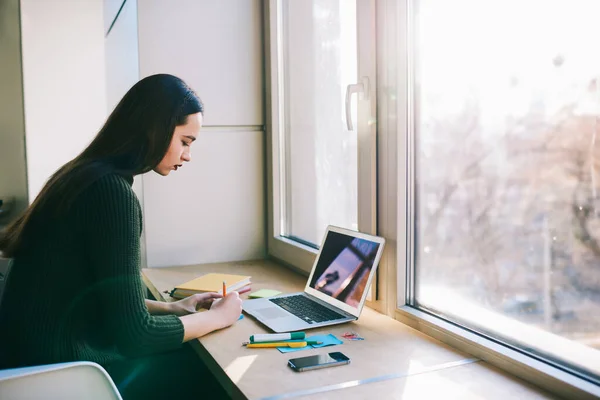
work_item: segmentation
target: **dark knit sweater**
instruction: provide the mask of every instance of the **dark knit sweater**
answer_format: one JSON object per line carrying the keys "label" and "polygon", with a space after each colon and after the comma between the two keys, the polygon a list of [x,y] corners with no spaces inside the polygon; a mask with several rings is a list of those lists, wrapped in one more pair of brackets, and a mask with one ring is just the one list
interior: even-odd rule
{"label": "dark knit sweater", "polygon": [[84,190],[60,218],[47,218],[28,229],[25,249],[17,253],[0,310],[0,368],[83,360],[93,361],[103,365],[125,358],[146,355],[179,347],[183,340],[183,326],[179,318],[173,315],[151,316],[145,305],[144,290],[140,275],[140,238],[142,223],[140,206],[129,181],[119,175],[111,174],[101,178]]}

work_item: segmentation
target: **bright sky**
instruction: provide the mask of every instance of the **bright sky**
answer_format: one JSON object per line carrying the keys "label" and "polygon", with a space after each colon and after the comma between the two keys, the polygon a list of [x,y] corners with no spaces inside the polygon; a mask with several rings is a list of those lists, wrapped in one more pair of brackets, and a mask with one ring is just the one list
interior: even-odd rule
{"label": "bright sky", "polygon": [[[427,100],[427,111],[439,117],[459,111],[468,93],[476,96],[483,110],[484,119],[504,118],[508,114],[520,115],[528,110],[531,98],[543,98],[549,113],[574,98],[589,81],[600,74],[600,0],[512,0],[495,1],[485,0],[421,0],[419,4],[419,39],[417,46],[420,57],[419,71],[424,95]],[[554,67],[553,60],[560,55],[565,59],[561,68]]]}

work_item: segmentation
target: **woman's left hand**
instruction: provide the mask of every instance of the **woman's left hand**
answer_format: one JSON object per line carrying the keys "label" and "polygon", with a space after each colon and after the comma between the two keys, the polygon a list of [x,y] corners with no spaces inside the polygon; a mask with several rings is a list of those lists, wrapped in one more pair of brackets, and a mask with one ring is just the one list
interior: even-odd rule
{"label": "woman's left hand", "polygon": [[196,313],[198,309],[203,308],[210,309],[212,304],[215,299],[219,299],[223,297],[222,294],[214,292],[207,292],[209,293],[195,294],[190,296],[184,299],[174,302],[170,303],[171,312],[178,316],[182,316],[194,313]]}

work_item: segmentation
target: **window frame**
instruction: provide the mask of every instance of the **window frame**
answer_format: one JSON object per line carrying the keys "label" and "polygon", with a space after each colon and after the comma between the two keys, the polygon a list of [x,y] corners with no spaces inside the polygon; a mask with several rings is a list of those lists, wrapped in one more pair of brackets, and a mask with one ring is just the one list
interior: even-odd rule
{"label": "window frame", "polygon": [[265,99],[266,103],[265,111],[266,131],[267,179],[267,191],[266,196],[268,204],[267,221],[267,247],[268,255],[307,275],[312,267],[317,253],[315,249],[281,236],[281,225],[282,205],[280,197],[280,193],[284,192],[282,185],[281,152],[285,150],[280,140],[281,125],[283,121],[283,107],[281,107],[283,97],[283,78],[280,72],[282,68],[281,52],[281,33],[278,28],[281,23],[281,15],[277,0],[269,0],[264,2],[264,29],[266,85]]}
{"label": "window frame", "polygon": [[[367,302],[368,306],[456,349],[470,354],[519,378],[530,382],[553,393],[570,398],[589,398],[600,397],[600,387],[556,367],[434,315],[410,306],[414,295],[413,221],[414,159],[413,147],[414,137],[413,64],[409,54],[414,54],[412,49],[415,5],[419,0],[377,0],[375,11],[376,23],[374,27],[377,68],[376,98],[377,102],[377,148],[376,198],[376,218],[370,220],[378,235],[386,238],[386,247],[378,268],[377,299]],[[281,112],[279,99],[281,95],[279,48],[277,20],[270,17],[276,13],[278,0],[271,0],[263,2],[264,10],[266,93],[266,132],[268,229],[267,234],[268,256],[308,276],[318,250],[281,236],[277,224],[281,209],[278,195],[281,183],[278,137],[273,132],[280,132]]]}
{"label": "window frame", "polygon": [[[264,2],[266,93],[266,119],[267,189],[266,197],[268,202],[267,237],[267,254],[308,276],[312,269],[318,250],[312,247],[282,235],[284,229],[282,221],[286,206],[285,189],[285,161],[282,156],[286,151],[284,139],[285,106],[283,55],[281,20],[281,0],[269,0]],[[358,120],[355,124],[358,137],[358,172],[357,176],[358,192],[358,227],[361,232],[373,234],[377,232],[377,206],[376,125],[369,116],[376,115],[376,97],[375,44],[376,40],[375,27],[375,0],[357,0],[357,28],[358,76],[369,76],[369,92],[372,97],[372,101],[358,101]]]}
{"label": "window frame", "polygon": [[[379,120],[397,121],[397,172],[398,176],[397,199],[397,257],[396,261],[397,275],[397,289],[395,293],[389,292],[388,303],[395,302],[394,312],[388,315],[454,348],[468,353],[497,367],[553,393],[570,398],[591,398],[600,397],[600,387],[586,380],[510,346],[477,333],[462,325],[455,323],[413,306],[415,293],[414,232],[414,218],[408,217],[414,215],[415,169],[415,155],[414,151],[415,131],[414,110],[417,94],[414,87],[414,35],[416,8],[419,0],[400,0],[397,5],[393,0],[384,0],[378,12],[378,22],[386,26],[378,37],[378,42],[393,43],[387,46],[387,51],[396,52],[399,56],[395,59],[397,68],[396,87],[407,89],[398,93],[397,109],[394,116],[388,110],[387,115],[379,115]],[[380,81],[383,88],[391,82],[384,80]]]}

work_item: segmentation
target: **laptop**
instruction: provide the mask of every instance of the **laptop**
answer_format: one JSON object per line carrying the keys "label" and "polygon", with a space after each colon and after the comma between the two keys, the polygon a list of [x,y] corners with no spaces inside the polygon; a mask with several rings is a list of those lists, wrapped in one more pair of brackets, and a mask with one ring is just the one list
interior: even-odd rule
{"label": "laptop", "polygon": [[248,300],[244,301],[242,307],[245,312],[275,332],[286,332],[303,330],[357,320],[362,310],[369,288],[382,254],[385,242],[383,238],[328,225],[319,251],[303,292],[281,295],[273,297]]}

